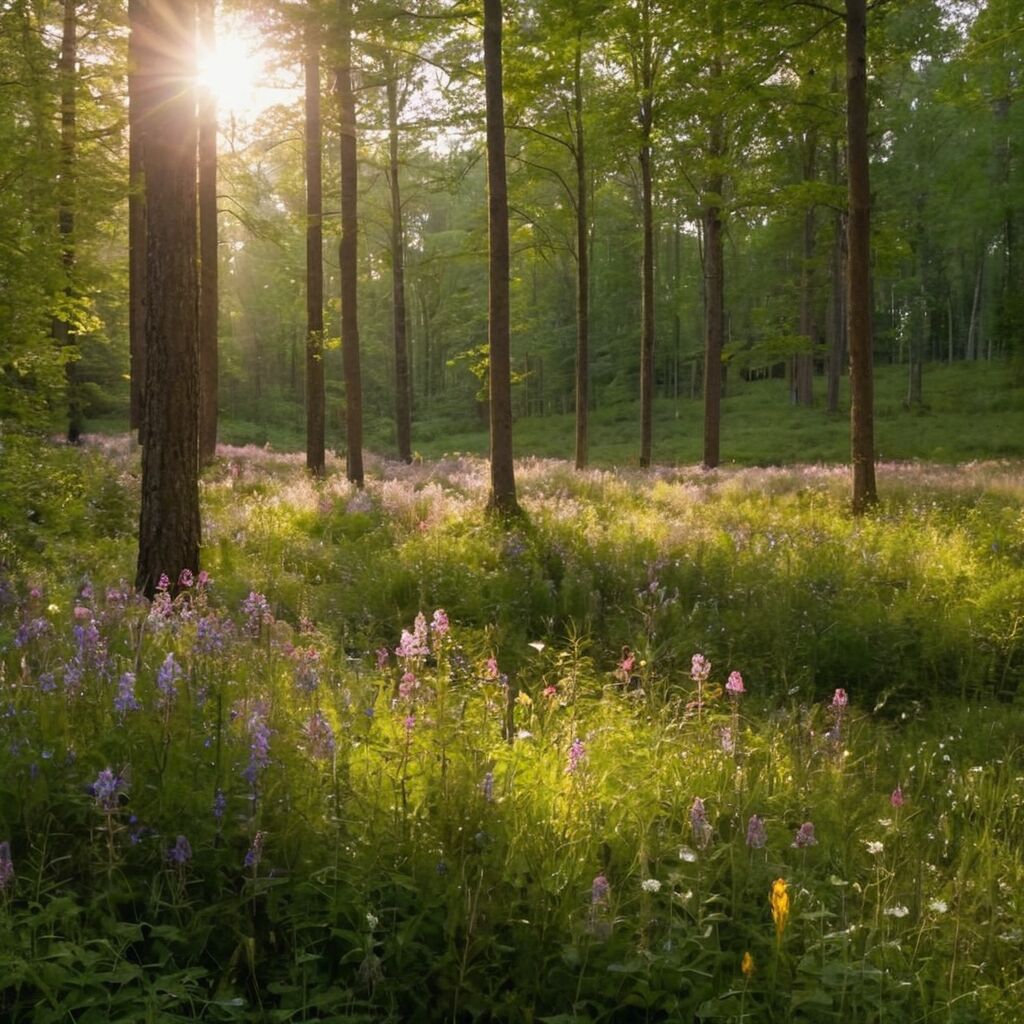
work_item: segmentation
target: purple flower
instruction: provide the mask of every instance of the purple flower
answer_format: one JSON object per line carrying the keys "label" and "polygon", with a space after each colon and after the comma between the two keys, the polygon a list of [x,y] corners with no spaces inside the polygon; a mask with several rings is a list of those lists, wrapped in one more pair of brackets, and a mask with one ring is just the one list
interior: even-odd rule
{"label": "purple flower", "polygon": [[691,679],[699,685],[706,683],[709,677],[711,669],[711,663],[707,660],[703,654],[697,653],[692,656],[691,663]]}
{"label": "purple flower", "polygon": [[98,806],[107,811],[111,810],[115,807],[117,800],[117,795],[123,785],[122,779],[115,775],[109,767],[100,771],[91,787],[92,793]]}
{"label": "purple flower", "polygon": [[14,867],[10,851],[10,846],[8,841],[4,841],[0,843],[0,893],[6,890],[14,878],[15,874]]}
{"label": "purple flower", "polygon": [[749,847],[756,849],[764,848],[767,840],[766,829],[763,820],[755,814],[750,817],[747,828],[746,843]]}
{"label": "purple flower", "polygon": [[114,699],[114,709],[122,717],[130,711],[140,711],[140,705],[135,696],[134,690],[136,679],[135,674],[131,672],[126,672],[121,675],[119,682],[118,692]]}
{"label": "purple flower", "polygon": [[720,746],[723,752],[727,754],[732,754],[735,749],[735,743],[731,727],[727,726],[723,726],[720,730],[719,734],[720,738]]}
{"label": "purple flower", "polygon": [[494,775],[492,771],[488,771],[481,782],[479,788],[484,800],[488,802],[492,802],[494,798],[493,792],[494,788]]}
{"label": "purple flower", "polygon": [[814,832],[814,825],[810,822],[804,822],[796,832],[792,847],[797,848],[805,848],[818,844]]}
{"label": "purple flower", "polygon": [[408,714],[403,721],[407,739],[410,739],[415,728],[416,722],[416,716],[413,714]]}
{"label": "purple flower", "polygon": [[293,654],[296,661],[295,675],[294,675],[296,687],[303,693],[309,695],[315,691],[319,682],[319,653],[313,648],[297,649]]}
{"label": "purple flower", "polygon": [[844,688],[837,688],[834,693],[831,705],[832,708],[837,710],[846,708],[848,704],[848,696]]}
{"label": "purple flower", "polygon": [[700,797],[695,797],[690,812],[691,827],[696,844],[700,848],[704,848],[710,843],[713,833],[713,829],[707,820],[704,802]]}
{"label": "purple flower", "polygon": [[746,693],[743,679],[741,675],[738,671],[732,671],[729,676],[725,688],[729,694],[738,696]]}
{"label": "purple flower", "polygon": [[448,634],[450,626],[448,617],[444,609],[436,609],[433,614],[430,628],[435,637],[439,638]]}
{"label": "purple flower", "polygon": [[335,750],[335,740],[332,728],[323,713],[318,709],[311,716],[303,727],[303,732],[308,743],[308,752],[314,759],[325,760],[331,757]]}
{"label": "purple flower", "polygon": [[195,579],[193,572],[189,569],[186,568],[181,570],[178,581],[178,586],[184,588],[189,589],[194,585]]}
{"label": "purple flower", "polygon": [[891,807],[898,808],[903,806],[905,801],[901,786],[899,784],[892,792],[890,798]]}
{"label": "purple flower", "polygon": [[262,857],[265,834],[263,831],[257,831],[245,856],[244,862],[244,866],[255,871],[258,867]]}
{"label": "purple flower", "polygon": [[419,613],[415,618],[413,631],[403,630],[400,643],[395,652],[397,656],[404,658],[411,658],[424,657],[429,654],[428,631],[426,620],[423,614]]}
{"label": "purple flower", "polygon": [[196,637],[193,648],[194,653],[198,655],[214,655],[222,652],[232,636],[233,628],[230,621],[222,621],[215,613],[200,617],[196,624]]}
{"label": "purple flower", "polygon": [[227,806],[227,800],[226,796],[222,790],[217,788],[213,805],[213,816],[219,827],[223,819]]}
{"label": "purple flower", "polygon": [[389,660],[390,654],[386,647],[381,647],[376,652],[376,663],[378,669],[384,669],[387,665]]}
{"label": "purple flower", "polygon": [[260,771],[270,764],[269,750],[271,731],[266,721],[266,707],[262,703],[258,703],[252,708],[247,721],[250,743],[250,756],[248,764],[243,774],[250,786],[254,786]]}
{"label": "purple flower", "polygon": [[192,849],[188,840],[185,836],[178,834],[175,845],[167,851],[167,857],[172,863],[183,866],[192,859]]}
{"label": "purple flower", "polygon": [[168,711],[173,705],[177,696],[177,682],[183,677],[183,671],[176,661],[172,651],[166,657],[158,672],[156,686],[158,693],[158,704],[161,710]]}
{"label": "purple flower", "polygon": [[566,770],[567,774],[574,774],[579,768],[581,764],[587,757],[587,751],[583,742],[579,738],[575,738],[571,744],[568,755],[568,762]]}
{"label": "purple flower", "polygon": [[260,634],[262,625],[274,622],[268,601],[262,593],[251,591],[247,598],[242,601],[242,610],[246,616],[246,631],[252,638],[258,638]]}
{"label": "purple flower", "polygon": [[409,699],[418,686],[418,680],[414,673],[407,672],[403,674],[399,687],[399,696],[404,699]]}
{"label": "purple flower", "polygon": [[155,591],[163,593],[168,591],[170,586],[170,582],[169,578],[166,574],[162,573],[159,578]]}
{"label": "purple flower", "polygon": [[593,880],[591,890],[591,905],[603,905],[608,902],[610,891],[610,885],[606,877],[602,874],[598,874]]}

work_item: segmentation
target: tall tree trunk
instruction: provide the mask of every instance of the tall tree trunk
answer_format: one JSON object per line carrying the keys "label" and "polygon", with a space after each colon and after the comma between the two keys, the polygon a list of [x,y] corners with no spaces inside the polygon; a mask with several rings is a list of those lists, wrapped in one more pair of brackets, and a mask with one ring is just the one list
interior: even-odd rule
{"label": "tall tree trunk", "polygon": [[580,470],[586,467],[589,453],[589,289],[590,263],[588,218],[589,214],[583,113],[582,66],[582,36],[578,31],[574,56],[573,97],[574,105],[574,152],[576,167],[576,324],[577,331],[576,348],[575,410],[575,468]]}
{"label": "tall tree trunk", "polygon": [[395,362],[395,396],[396,436],[399,460],[411,463],[411,396],[409,374],[404,256],[404,239],[399,172],[399,106],[397,72],[392,59],[388,55],[386,68],[387,78],[386,87],[388,111],[389,145],[389,178],[391,209],[391,238],[394,354]]}
{"label": "tall tree trunk", "polygon": [[[829,301],[826,412],[833,415],[838,412],[841,369],[845,355],[846,313],[846,234],[845,215],[841,210],[835,213],[833,245],[830,260],[831,294]],[[832,140],[832,184],[840,184],[840,161],[838,141]]]}
{"label": "tall tree trunk", "polygon": [[143,449],[137,587],[151,597],[164,573],[175,586],[182,570],[198,569],[200,536],[198,434],[199,393],[197,239],[197,132],[194,83],[196,0],[167,0],[152,8],[139,43],[137,72],[144,109],[149,110],[143,162],[146,169],[147,247],[146,373],[142,437]]}
{"label": "tall tree trunk", "polygon": [[848,330],[850,358],[851,404],[851,440],[853,475],[852,509],[856,515],[877,503],[874,458],[873,413],[873,366],[872,313],[870,279],[870,207],[867,80],[866,66],[867,14],[866,0],[846,0],[847,138],[847,154],[849,201],[848,239]]}
{"label": "tall tree trunk", "polygon": [[652,458],[655,321],[654,280],[653,184],[651,162],[650,129],[648,125],[639,155],[642,193],[642,228],[643,238],[642,261],[640,389],[641,440],[639,462],[641,468],[650,467]]}
{"label": "tall tree trunk", "polygon": [[[803,224],[799,324],[799,334],[805,338],[809,350],[798,354],[795,361],[795,404],[807,407],[813,405],[813,387],[814,353],[816,329],[814,311],[815,276],[814,271],[816,223],[815,208],[813,203],[805,210]],[[803,179],[807,184],[816,180],[817,131],[813,128],[805,134],[803,159]]]}
{"label": "tall tree trunk", "polygon": [[982,248],[978,258],[978,265],[973,293],[965,352],[965,359],[971,361],[979,358],[980,347],[978,341],[980,326],[980,311],[982,295],[982,288],[985,257],[984,248]]}
{"label": "tall tree trunk", "polygon": [[[65,295],[70,298],[74,293],[72,283],[75,264],[76,149],[77,91],[77,0],[64,0],[61,53],[59,63],[61,90],[61,125],[58,194],[59,207],[58,216],[62,267],[65,279]],[[67,391],[67,441],[72,444],[78,444],[82,427],[82,417],[75,362],[79,355],[73,353],[65,364]],[[72,324],[65,319],[55,318],[52,333],[60,347],[69,348],[76,345],[77,337]]]}
{"label": "tall tree trunk", "polygon": [[518,512],[513,458],[510,351],[510,269],[502,63],[502,0],[483,0],[484,23],[483,29],[486,113],[489,261],[489,396],[491,489],[487,508],[504,515]]}
{"label": "tall tree trunk", "polygon": [[[200,376],[199,448],[201,465],[211,463],[215,457],[217,437],[218,399],[218,235],[217,212],[217,119],[216,100],[212,88],[201,90],[199,102],[198,151],[198,183],[200,258],[199,303],[199,354]],[[201,44],[210,53],[214,52],[215,42],[214,0],[199,0],[199,27]]]}
{"label": "tall tree trunk", "polygon": [[315,476],[323,476],[325,471],[325,380],[323,356],[323,260],[322,237],[322,152],[320,94],[320,40],[316,9],[308,11],[304,34],[305,120],[306,233],[306,310],[307,316],[305,353],[306,391],[306,467]]}
{"label": "tall tree trunk", "polygon": [[128,0],[129,33],[128,56],[129,181],[128,208],[130,393],[129,428],[141,432],[145,368],[146,251],[145,232],[145,203],[142,158],[143,149],[142,136],[145,124],[138,81],[138,58],[139,36],[145,11],[145,0]]}
{"label": "tall tree trunk", "polygon": [[346,467],[348,480],[362,488],[364,478],[362,444],[362,397],[357,305],[358,254],[357,247],[358,222],[357,211],[358,167],[357,163],[355,102],[352,78],[352,57],[353,15],[352,0],[339,0],[340,30],[337,82],[340,119],[341,229],[340,249],[341,305],[341,337],[346,399]]}

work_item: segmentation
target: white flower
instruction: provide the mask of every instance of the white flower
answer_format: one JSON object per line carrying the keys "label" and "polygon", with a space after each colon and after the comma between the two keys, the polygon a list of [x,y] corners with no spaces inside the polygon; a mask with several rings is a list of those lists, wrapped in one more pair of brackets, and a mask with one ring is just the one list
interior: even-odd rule
{"label": "white flower", "polygon": [[379,923],[379,919],[371,912],[367,912],[366,917],[366,922],[371,932],[375,930]]}
{"label": "white flower", "polygon": [[909,914],[909,909],[904,905],[897,905],[895,906],[886,908],[883,912],[885,915],[897,918],[903,918]]}
{"label": "white flower", "polygon": [[644,892],[651,893],[659,893],[662,884],[658,879],[650,878],[641,882],[641,887]]}
{"label": "white flower", "polygon": [[934,899],[928,905],[930,910],[936,913],[942,914],[948,912],[948,905],[946,901],[939,899]]}
{"label": "white flower", "polygon": [[679,851],[679,859],[686,862],[691,863],[695,862],[697,859],[697,852],[686,846],[682,846]]}
{"label": "white flower", "polygon": [[884,844],[880,841],[865,841],[865,844],[869,853],[873,855],[877,855],[882,853],[884,849]]}

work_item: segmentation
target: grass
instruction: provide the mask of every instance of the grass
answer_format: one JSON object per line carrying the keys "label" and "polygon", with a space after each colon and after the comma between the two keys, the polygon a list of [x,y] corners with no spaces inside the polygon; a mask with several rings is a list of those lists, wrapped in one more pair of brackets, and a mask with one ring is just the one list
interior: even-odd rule
{"label": "grass", "polygon": [[[847,471],[823,467],[571,471],[565,463],[529,458],[517,467],[525,520],[507,531],[485,517],[486,464],[467,456],[405,467],[372,459],[366,491],[354,492],[333,460],[323,483],[305,477],[301,456],[225,447],[203,483],[205,582],[148,605],[130,594],[138,459],[125,440],[96,438],[81,452],[9,436],[0,552],[8,573],[0,591],[0,869],[0,1018],[18,1021],[457,1021],[1014,1022],[1024,1017],[1024,980],[1018,950],[1024,927],[1024,823],[1020,805],[1024,596],[1024,487],[1019,462],[879,466],[882,507],[859,522],[847,516]],[[768,901],[777,879],[787,883],[788,913]],[[747,845],[751,816],[764,822],[766,844]],[[729,698],[723,684],[739,670],[747,693]],[[694,679],[694,653],[711,661],[708,677]]]}

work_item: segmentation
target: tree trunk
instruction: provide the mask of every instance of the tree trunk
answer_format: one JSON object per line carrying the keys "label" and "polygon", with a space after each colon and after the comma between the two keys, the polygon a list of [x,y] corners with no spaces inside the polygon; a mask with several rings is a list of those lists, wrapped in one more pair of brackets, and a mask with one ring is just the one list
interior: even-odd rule
{"label": "tree trunk", "polygon": [[183,569],[198,569],[200,537],[198,435],[199,377],[198,352],[197,205],[196,171],[197,133],[194,84],[196,0],[168,0],[152,9],[139,40],[137,73],[144,109],[149,111],[143,158],[146,174],[147,231],[146,262],[148,304],[146,319],[146,372],[142,437],[143,446],[139,546],[136,586],[151,597],[164,573],[175,586]]}
{"label": "tree trunk", "polygon": [[395,396],[396,436],[399,460],[411,463],[411,416],[404,258],[404,240],[399,173],[398,86],[394,64],[388,57],[386,87],[388,111],[389,143],[389,178],[391,209],[391,236],[394,356],[395,360]]}
{"label": "tree trunk", "polygon": [[145,204],[142,159],[142,138],[145,116],[142,107],[137,74],[139,35],[145,11],[145,0],[129,0],[128,9],[129,31],[128,70],[129,170],[128,216],[130,393],[129,427],[141,433],[145,373],[146,246],[145,237]]}
{"label": "tree trunk", "polygon": [[305,353],[306,393],[306,467],[315,476],[323,476],[325,471],[325,380],[323,356],[323,259],[322,236],[322,151],[320,97],[320,40],[316,11],[307,13],[304,37],[305,117],[306,235],[306,312],[307,316]]}
{"label": "tree trunk", "polygon": [[[61,251],[61,260],[65,281],[64,293],[69,298],[74,295],[72,283],[75,265],[76,152],[77,88],[77,0],[64,0],[61,52],[59,63],[61,94],[60,164],[58,186],[58,223]],[[78,444],[82,427],[82,417],[75,362],[79,356],[75,353],[65,364],[67,391],[67,442]],[[76,345],[77,337],[72,324],[66,320],[54,318],[52,334],[62,348],[70,348]]]}
{"label": "tree trunk", "polygon": [[[216,99],[211,88],[201,91],[199,99],[198,152],[199,254],[199,356],[200,378],[199,445],[201,466],[212,462],[216,453],[218,406],[218,235],[217,212],[217,120]],[[210,53],[214,52],[215,42],[214,0],[199,0],[199,25],[201,45]]]}
{"label": "tree trunk", "polygon": [[654,270],[653,184],[651,162],[650,127],[648,123],[645,127],[644,140],[640,148],[639,159],[641,172],[643,249],[642,256],[640,391],[641,440],[639,462],[641,468],[650,467],[652,458],[652,443],[655,327]]}
{"label": "tree trunk", "polygon": [[339,251],[341,287],[341,337],[346,399],[346,457],[347,479],[362,488],[364,478],[362,444],[362,397],[357,305],[358,256],[357,243],[358,226],[357,207],[358,172],[356,142],[356,119],[352,75],[352,0],[339,0],[340,29],[337,83],[340,119],[341,229],[341,238]]}
{"label": "tree trunk", "polygon": [[576,350],[575,408],[575,468],[580,471],[587,466],[589,443],[589,256],[588,220],[589,212],[586,171],[582,84],[582,37],[578,32],[575,46],[573,87],[575,140],[574,149],[576,168],[576,250],[577,260],[576,301],[576,325],[577,329]]}
{"label": "tree trunk", "polygon": [[846,0],[847,140],[847,156],[849,199],[847,289],[851,395],[851,441],[853,472],[852,508],[856,515],[877,503],[874,458],[873,415],[873,354],[870,277],[870,204],[866,57],[867,19],[866,0]]}
{"label": "tree trunk", "polygon": [[[846,229],[844,212],[837,211],[835,215],[833,245],[830,260],[831,292],[829,301],[826,412],[831,415],[838,414],[841,369],[845,355],[846,311],[846,290],[845,285],[846,263]],[[838,186],[840,179],[840,158],[838,141],[832,140],[832,182]]]}
{"label": "tree trunk", "polygon": [[502,64],[502,0],[483,0],[484,20],[483,34],[486,112],[489,260],[489,399],[491,488],[488,509],[507,516],[518,512],[513,460],[510,355],[510,270]]}
{"label": "tree trunk", "polygon": [[[795,362],[795,400],[798,405],[808,407],[813,406],[813,382],[815,335],[814,299],[815,281],[814,268],[816,223],[815,208],[812,203],[805,211],[803,224],[799,324],[799,334],[805,338],[808,351],[797,354]],[[808,183],[813,182],[816,177],[817,130],[808,130],[804,143],[803,166],[803,180]]]}

